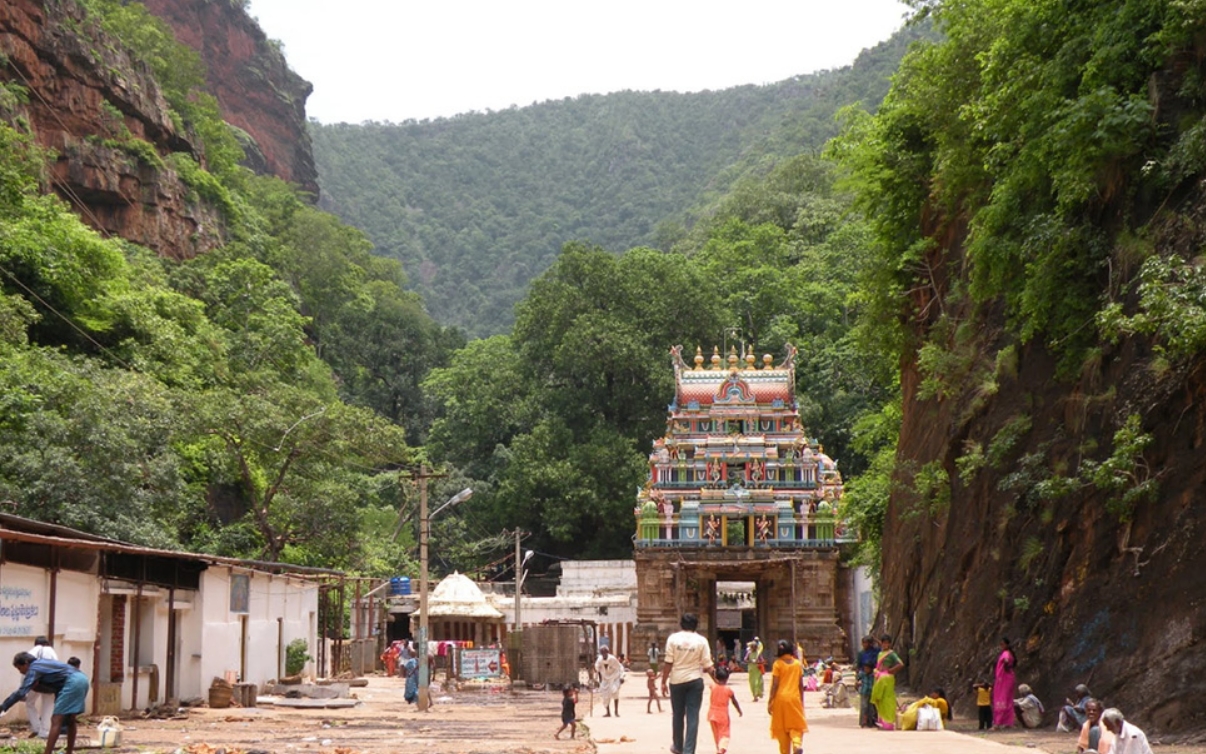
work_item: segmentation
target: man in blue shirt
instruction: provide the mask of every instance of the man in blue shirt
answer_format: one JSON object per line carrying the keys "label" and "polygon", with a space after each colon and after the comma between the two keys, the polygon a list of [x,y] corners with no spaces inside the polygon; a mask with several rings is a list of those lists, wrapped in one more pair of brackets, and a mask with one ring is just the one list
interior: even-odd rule
{"label": "man in blue shirt", "polygon": [[864,636],[861,643],[862,648],[857,657],[857,669],[860,682],[860,727],[876,728],[877,712],[875,707],[870,704],[871,685],[875,682],[873,672],[869,675],[870,683],[866,684],[865,694],[863,681],[869,667],[873,669],[877,665],[879,650],[877,641],[871,636]]}
{"label": "man in blue shirt", "polygon": [[0,715],[19,702],[32,690],[54,694],[55,701],[49,734],[46,740],[45,754],[52,754],[60,732],[65,725],[67,733],[66,754],[73,754],[77,731],[77,716],[83,712],[85,699],[89,689],[89,681],[86,675],[70,665],[54,660],[36,658],[28,652],[20,652],[15,657],[12,664],[24,677],[21,686],[0,704]]}

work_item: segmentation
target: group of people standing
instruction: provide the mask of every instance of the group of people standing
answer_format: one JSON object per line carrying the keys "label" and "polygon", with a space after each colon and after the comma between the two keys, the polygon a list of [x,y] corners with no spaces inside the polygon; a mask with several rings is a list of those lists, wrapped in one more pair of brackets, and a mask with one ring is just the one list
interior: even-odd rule
{"label": "group of people standing", "polygon": [[[704,675],[710,675],[714,680],[707,716],[718,750],[722,754],[727,750],[731,733],[729,706],[733,707],[739,715],[743,714],[733,691],[727,684],[729,674],[727,668],[715,666],[708,641],[697,632],[698,617],[688,612],[680,618],[680,630],[670,635],[666,642],[661,664],[661,692],[670,699],[672,714],[672,754],[695,754],[700,712],[703,703]],[[808,730],[803,707],[804,678],[802,658],[797,657],[795,648],[788,641],[779,641],[776,650],[776,658],[771,670],[771,685],[767,700],[767,708],[771,718],[771,736],[777,740],[781,754],[802,754],[802,735]],[[747,668],[761,669],[763,647],[756,637],[745,653]],[[756,701],[763,696],[761,671],[755,678],[751,670],[750,689]]]}
{"label": "group of people standing", "polygon": [[900,657],[893,649],[891,636],[885,634],[877,638],[868,635],[861,640],[862,648],[857,658],[857,676],[860,699],[860,726],[890,730],[896,728],[897,703],[895,677],[905,666]]}
{"label": "group of people standing", "polygon": [[[707,715],[720,754],[726,751],[731,733],[729,707],[743,714],[732,688],[728,686],[728,663],[714,662],[709,642],[697,632],[698,618],[689,612],[681,617],[679,630],[669,636],[662,651],[655,643],[650,645],[648,680],[650,703],[659,699],[655,684],[660,663],[661,694],[670,699],[672,714],[672,754],[694,754],[707,675],[714,680]],[[903,710],[898,707],[896,677],[906,664],[893,647],[892,636],[864,637],[857,659],[860,701],[859,726],[886,730],[939,729],[951,718],[951,706],[943,689],[935,688]],[[799,647],[780,640],[775,647],[769,692],[764,692],[765,648],[758,637],[747,643],[741,657],[749,675],[750,692],[756,703],[766,694],[772,737],[778,742],[780,754],[802,754],[802,735],[808,730],[803,705],[807,671]],[[1118,709],[1106,709],[1080,685],[1060,712],[1060,730],[1079,730],[1077,754],[1152,754],[1144,732],[1126,720]],[[1040,726],[1044,708],[1027,684],[1017,684],[1017,657],[1009,640],[1001,639],[991,682],[981,681],[974,685],[981,729],[1004,729],[1020,724],[1032,728]],[[618,697],[623,675],[623,665],[603,647],[596,665],[606,716],[619,715]],[[563,710],[563,722],[572,722],[572,701],[568,720]]]}
{"label": "group of people standing", "polygon": [[53,754],[60,733],[66,731],[66,754],[71,754],[75,750],[77,731],[77,716],[84,712],[85,701],[90,685],[88,677],[80,671],[80,660],[72,656],[66,663],[60,662],[48,639],[38,636],[31,650],[18,653],[13,659],[13,666],[22,676],[21,685],[0,704],[0,715],[22,700],[26,701],[32,736],[46,739],[45,754]]}
{"label": "group of people standing", "polygon": [[[650,646],[648,680],[650,695],[649,712],[653,701],[660,703],[656,684],[659,667],[661,695],[670,699],[672,715],[671,752],[675,754],[695,754],[706,676],[713,680],[706,718],[711,728],[719,754],[726,754],[731,734],[730,706],[741,717],[743,712],[734,692],[727,682],[730,675],[727,663],[715,663],[708,640],[698,633],[698,617],[691,613],[681,615],[680,630],[668,636],[663,652],[655,643]],[[778,742],[781,754],[802,754],[802,734],[808,730],[803,707],[804,678],[803,661],[789,642],[780,640],[771,673],[772,681],[767,703],[771,721],[771,734]],[[603,644],[595,664],[605,717],[619,716],[619,690],[623,681],[624,665]],[[743,659],[751,672],[750,688],[756,702],[764,695],[762,667],[764,647],[756,636],[747,646]],[[563,726],[554,734],[557,739],[568,726],[572,738],[576,732],[576,689],[568,688],[563,691],[561,719]]]}

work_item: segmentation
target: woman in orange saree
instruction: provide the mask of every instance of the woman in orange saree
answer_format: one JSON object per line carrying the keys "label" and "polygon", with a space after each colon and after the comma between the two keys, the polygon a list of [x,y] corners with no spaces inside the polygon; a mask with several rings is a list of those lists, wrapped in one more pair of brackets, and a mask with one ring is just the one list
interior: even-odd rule
{"label": "woman in orange saree", "polygon": [[802,735],[807,729],[803,705],[803,663],[795,657],[790,642],[779,640],[776,651],[777,656],[772,669],[772,682],[768,700],[768,711],[771,717],[771,736],[778,741],[780,754],[802,754]]}

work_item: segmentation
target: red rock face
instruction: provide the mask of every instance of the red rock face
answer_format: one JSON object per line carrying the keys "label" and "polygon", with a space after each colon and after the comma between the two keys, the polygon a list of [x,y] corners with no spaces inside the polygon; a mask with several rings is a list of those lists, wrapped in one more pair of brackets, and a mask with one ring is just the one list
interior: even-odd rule
{"label": "red rock face", "polygon": [[306,125],[305,102],[312,89],[311,85],[290,69],[283,56],[237,2],[192,0],[142,0],[148,9],[172,26],[178,40],[200,52],[208,70],[208,89],[218,100],[225,120],[251,135],[262,156],[262,164],[253,150],[249,150],[249,166],[258,172],[271,174],[298,185],[318,197],[317,175]]}
{"label": "red rock face", "polygon": [[[971,681],[991,678],[1000,638],[1010,637],[1018,660],[1017,674],[1047,705],[1047,725],[1054,722],[1053,711],[1079,682],[1152,734],[1201,736],[1206,717],[1197,701],[1206,690],[1206,608],[1206,551],[1201,545],[1206,517],[1206,373],[1202,356],[1176,363],[1163,372],[1152,369],[1153,343],[1137,335],[1122,339],[1083,361],[1079,375],[1059,377],[1056,358],[1036,339],[994,367],[994,355],[1011,343],[1000,310],[984,314],[966,296],[946,310],[955,322],[978,322],[976,341],[966,352],[979,355],[956,392],[946,398],[920,397],[921,374],[914,358],[902,368],[903,418],[897,461],[898,475],[884,526],[880,626],[894,636],[907,665],[899,680],[917,691],[944,685],[964,712],[972,713]],[[1142,430],[1153,438],[1139,460],[1123,467],[1132,483],[1157,479],[1158,495],[1136,503],[1129,521],[1110,511],[1115,492],[1079,483],[1063,494],[1052,492],[1055,478],[1075,479],[1085,459],[1102,460],[1108,455],[1121,420],[1132,413],[1142,416]],[[1149,238],[1154,249],[1202,249],[1206,241],[1206,193],[1200,185],[1180,198],[1178,222],[1165,221]],[[917,491],[914,474],[924,467],[939,468],[949,477],[949,500],[937,505]],[[927,260],[937,270],[966,270],[963,227]],[[981,467],[960,465],[975,443],[988,457]],[[925,311],[927,291],[919,287],[912,300],[916,311]],[[994,387],[990,395],[983,387],[991,374]]]}
{"label": "red rock face", "polygon": [[146,65],[132,60],[97,28],[91,27],[76,4],[51,0],[4,0],[0,5],[0,52],[8,58],[8,65],[0,67],[0,81],[11,81],[28,88],[28,104],[10,115],[24,120],[39,143],[57,154],[49,174],[53,189],[75,208],[85,222],[104,233],[132,240],[168,257],[188,258],[221,245],[223,230],[219,212],[199,199],[174,171],[110,145],[134,137],[149,143],[160,154],[183,152],[197,156],[199,150],[172,125],[167,104]]}

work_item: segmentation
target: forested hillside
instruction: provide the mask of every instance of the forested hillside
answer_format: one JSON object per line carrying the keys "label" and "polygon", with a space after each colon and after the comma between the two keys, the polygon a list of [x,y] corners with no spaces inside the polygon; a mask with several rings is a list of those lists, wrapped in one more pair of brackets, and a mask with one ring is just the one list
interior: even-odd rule
{"label": "forested hillside", "polygon": [[449,119],[395,124],[311,124],[325,207],[366,232],[381,254],[401,260],[436,320],[458,326],[474,337],[504,333],[513,321],[513,308],[532,280],[551,265],[565,242],[580,240],[615,252],[643,244],[669,249],[692,219],[687,212],[722,197],[743,174],[763,174],[776,161],[821,147],[836,132],[835,111],[856,101],[873,110],[887,90],[888,81],[910,41],[922,34],[911,27],[873,49],[864,51],[852,66],[771,84],[689,94],[664,92],[588,95],[497,112],[468,114]]}
{"label": "forested hillside", "polygon": [[[415,465],[430,418],[418,381],[464,342],[457,333],[437,326],[408,291],[399,262],[374,256],[364,235],[311,205],[285,182],[240,168],[241,147],[205,90],[202,62],[141,5],[111,0],[59,3],[24,0],[0,10],[0,15],[0,283],[0,498],[17,514],[139,543],[387,574],[406,569],[410,552],[388,538],[409,493],[397,472]],[[162,232],[159,255],[106,229],[108,193],[76,191],[90,181],[120,192],[141,217],[174,217],[182,225],[204,217],[206,246]],[[155,206],[162,186],[183,187],[177,205]],[[38,147],[39,138],[60,143],[54,153]]]}
{"label": "forested hillside", "polygon": [[866,228],[847,217],[848,198],[835,190],[832,167],[815,156],[802,155],[780,165],[767,179],[751,180],[718,206],[697,244],[671,253],[640,247],[615,255],[597,247],[569,245],[518,306],[518,318],[512,333],[474,341],[454,356],[451,366],[434,370],[423,385],[444,411],[431,430],[429,449],[432,457],[458,466],[482,494],[461,514],[479,530],[504,523],[534,532],[534,545],[543,552],[566,557],[624,557],[631,553],[633,491],[648,478],[647,456],[653,440],[665,431],[665,406],[674,389],[668,346],[679,343],[710,350],[725,338],[761,353],[781,354],[787,342],[800,346],[797,374],[802,415],[813,436],[857,475],[875,448],[853,438],[858,417],[877,414],[895,397],[893,363],[858,345],[854,327],[859,307],[854,291],[869,255]]}

